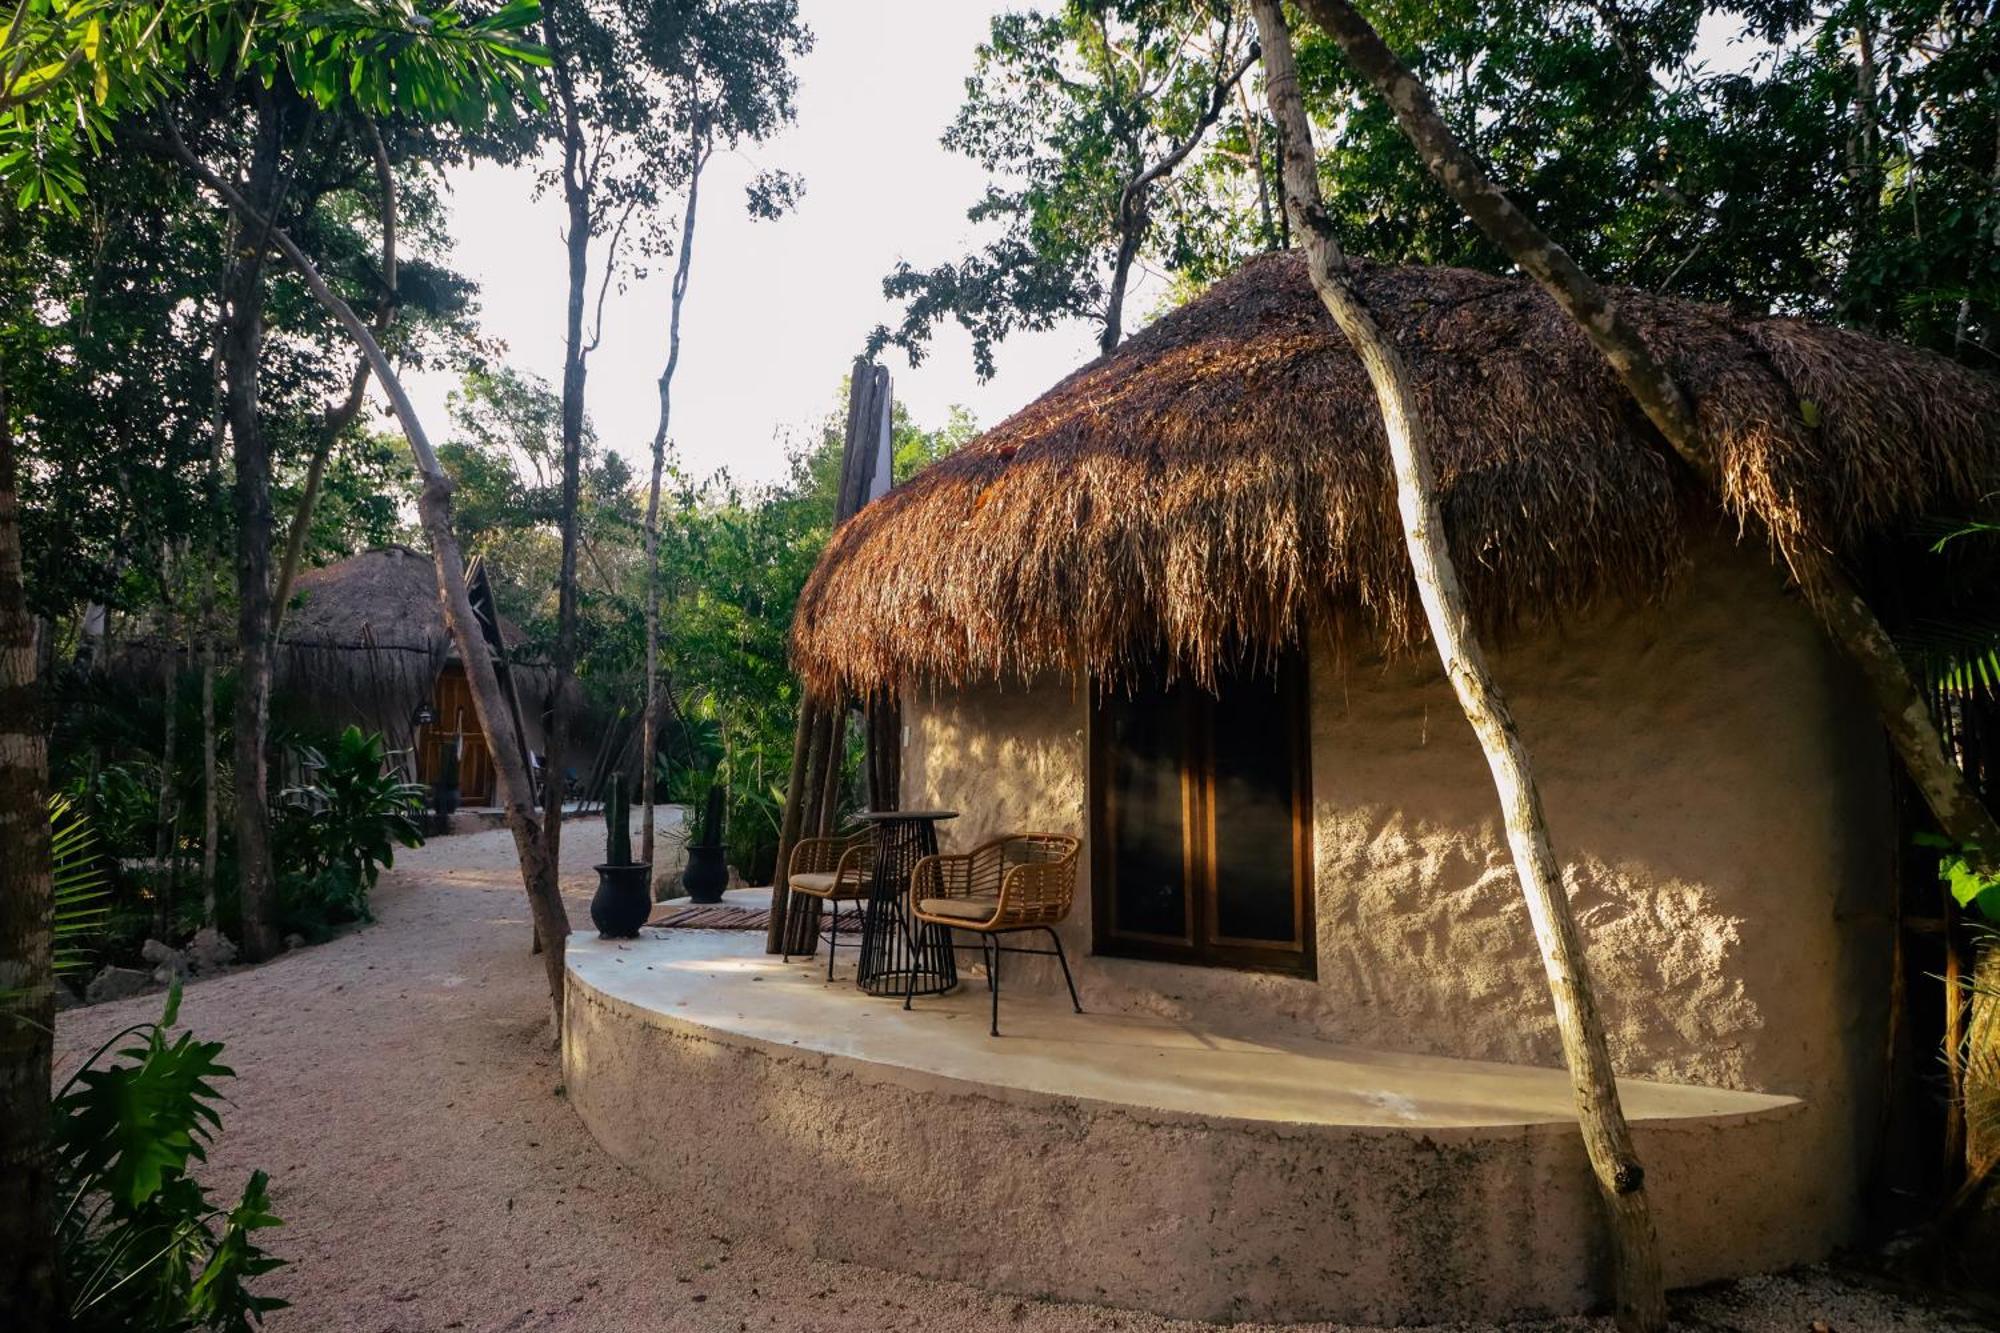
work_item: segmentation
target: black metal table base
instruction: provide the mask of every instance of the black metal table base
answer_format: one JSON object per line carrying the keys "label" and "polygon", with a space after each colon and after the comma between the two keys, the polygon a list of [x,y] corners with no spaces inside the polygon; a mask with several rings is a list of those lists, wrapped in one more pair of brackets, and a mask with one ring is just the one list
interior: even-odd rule
{"label": "black metal table base", "polygon": [[889,997],[942,994],[959,984],[949,930],[911,921],[907,892],[912,870],[920,858],[937,853],[936,812],[870,814],[875,827],[875,856],[869,896],[865,904],[857,979],[858,986],[868,994]]}

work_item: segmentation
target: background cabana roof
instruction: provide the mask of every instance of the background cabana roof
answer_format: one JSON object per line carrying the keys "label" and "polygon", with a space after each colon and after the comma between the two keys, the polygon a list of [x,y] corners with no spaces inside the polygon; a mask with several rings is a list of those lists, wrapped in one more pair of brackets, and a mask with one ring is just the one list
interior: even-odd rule
{"label": "background cabana roof", "polygon": [[[1068,378],[1030,406],[864,509],[835,533],[801,596],[792,636],[796,666],[819,693],[1088,670],[1114,676],[1157,655],[1203,679],[1230,654],[1292,644],[1311,623],[1396,654],[1425,642],[1374,396],[1358,361],[1319,304],[1297,254],[1264,256]],[[1697,489],[1578,330],[1532,282],[1465,271],[1356,264],[1359,289],[1409,360],[1434,451],[1449,537],[1475,608],[1490,631],[1556,619],[1605,598],[1657,600],[1683,563],[1690,532],[1724,527],[1855,558],[1868,542],[1931,510],[1967,509],[2000,489],[2000,383],[1933,354],[1827,327],[1623,291],[1625,309],[1690,394],[1721,459],[1727,488],[1720,505]]]}
{"label": "background cabana roof", "polygon": [[[446,627],[431,556],[404,546],[394,545],[369,550],[299,575],[275,651],[274,688],[293,705],[330,720],[359,720],[397,738],[419,702],[431,700],[439,672],[458,656]],[[541,714],[554,683],[553,672],[543,663],[523,663],[515,656],[524,636],[503,616],[499,628],[508,650],[530,749],[543,746]],[[570,709],[579,707],[579,693],[573,685],[565,698]]]}
{"label": "background cabana roof", "polygon": [[[429,555],[398,544],[366,551],[298,575],[275,653],[275,687],[285,692],[321,692],[361,701],[385,690],[409,701],[408,708],[430,695],[437,673],[458,655],[445,624],[433,563]],[[521,641],[515,626],[502,622],[503,640],[511,650]]]}

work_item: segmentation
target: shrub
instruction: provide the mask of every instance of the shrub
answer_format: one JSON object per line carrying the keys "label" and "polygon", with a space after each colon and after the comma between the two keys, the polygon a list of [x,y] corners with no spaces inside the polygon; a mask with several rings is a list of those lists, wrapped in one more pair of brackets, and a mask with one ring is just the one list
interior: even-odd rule
{"label": "shrub", "polygon": [[395,846],[416,847],[424,840],[419,818],[424,802],[424,789],[385,773],[383,738],[350,725],[325,752],[300,746],[300,756],[314,777],[310,785],[285,791],[273,836],[286,926],[309,936],[322,935],[334,925],[371,919],[367,898],[383,868],[392,865]]}
{"label": "shrub", "polygon": [[[159,1021],[129,1028],[105,1043],[54,1098],[54,1140],[62,1214],[58,1219],[59,1250],[73,1326],[80,1330],[208,1330],[243,1333],[286,1302],[252,1293],[248,1283],[284,1263],[259,1248],[255,1233],[281,1224],[270,1208],[266,1173],[254,1171],[233,1208],[213,1204],[206,1188],[189,1175],[190,1162],[206,1161],[205,1147],[221,1126],[216,1080],[234,1076],[219,1060],[222,1043],[197,1041],[189,1032],[169,1040],[181,998],[176,984]],[[112,1046],[135,1037],[109,1064],[99,1064]]]}

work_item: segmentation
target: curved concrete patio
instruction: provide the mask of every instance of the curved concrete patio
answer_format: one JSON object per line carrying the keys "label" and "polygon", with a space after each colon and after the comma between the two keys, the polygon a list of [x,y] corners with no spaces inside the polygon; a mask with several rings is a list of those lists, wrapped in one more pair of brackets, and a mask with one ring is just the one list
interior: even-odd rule
{"label": "curved concrete patio", "polygon": [[[569,1097],[595,1138],[616,1157],[716,1213],[812,1254],[1028,1295],[1084,1300],[1190,1318],[1392,1323],[1573,1313],[1596,1305],[1595,1200],[1562,1071],[1410,1055],[1304,1041],[1246,1041],[1143,1015],[1084,1014],[1010,995],[999,1040],[986,1036],[986,995],[978,982],[913,1009],[858,993],[847,962],[829,986],[822,961],[785,964],[762,953],[760,934],[649,930],[641,941],[573,940],[563,1061]],[[1816,1175],[1791,1142],[1796,1099],[1637,1081],[1620,1084],[1648,1172],[1671,1284],[1685,1285],[1817,1259],[1828,1248]]]}

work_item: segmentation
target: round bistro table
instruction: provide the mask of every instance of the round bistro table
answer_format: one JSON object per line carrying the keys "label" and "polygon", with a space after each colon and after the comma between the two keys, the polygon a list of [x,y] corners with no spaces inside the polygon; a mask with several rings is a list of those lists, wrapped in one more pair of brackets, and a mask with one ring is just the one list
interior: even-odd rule
{"label": "round bistro table", "polygon": [[909,913],[908,890],[911,873],[919,859],[938,852],[937,823],[957,817],[956,811],[938,810],[863,811],[857,818],[872,824],[874,839],[873,873],[864,912],[857,984],[867,994],[900,998],[907,994],[926,995],[948,992],[959,983],[948,929],[913,921]]}

